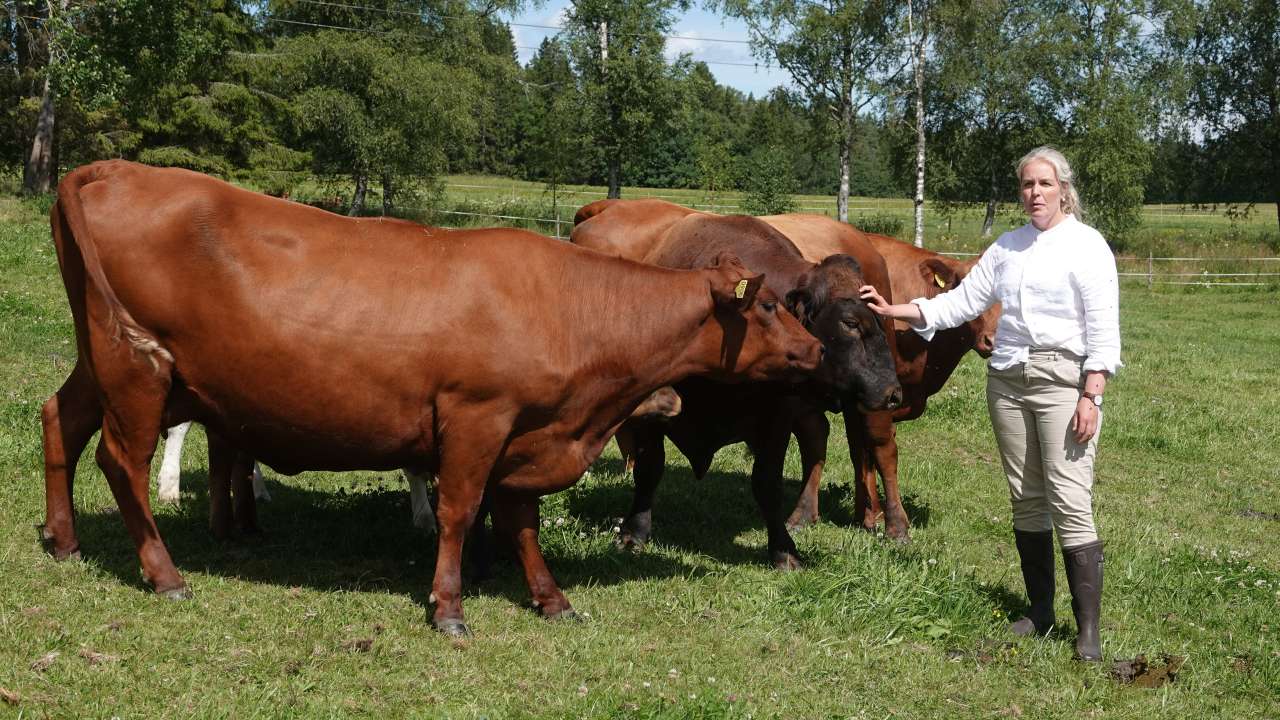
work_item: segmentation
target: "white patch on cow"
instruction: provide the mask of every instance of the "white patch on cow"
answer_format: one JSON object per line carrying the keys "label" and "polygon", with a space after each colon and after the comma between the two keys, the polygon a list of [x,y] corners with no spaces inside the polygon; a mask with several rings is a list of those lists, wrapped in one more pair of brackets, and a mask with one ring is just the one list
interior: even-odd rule
{"label": "white patch on cow", "polygon": [[431,504],[431,496],[430,483],[434,481],[434,477],[429,473],[416,473],[405,468],[404,473],[409,483],[411,498],[412,520],[414,526],[434,534],[437,530],[437,524],[434,510]]}
{"label": "white patch on cow", "polygon": [[271,502],[271,497],[267,489],[258,463],[254,461],[253,468],[253,473],[252,480],[255,499]]}
{"label": "white patch on cow", "polygon": [[180,497],[180,491],[181,457],[184,441],[191,424],[187,422],[168,429],[166,436],[164,456],[158,478],[158,496],[160,501],[178,504]]}

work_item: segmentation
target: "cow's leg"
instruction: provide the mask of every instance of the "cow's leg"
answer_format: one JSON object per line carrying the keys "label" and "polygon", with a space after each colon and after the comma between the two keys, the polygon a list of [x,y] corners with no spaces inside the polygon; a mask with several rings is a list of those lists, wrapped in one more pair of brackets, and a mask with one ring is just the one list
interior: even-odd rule
{"label": "cow's leg", "polygon": [[524,570],[534,606],[547,619],[567,619],[576,618],[576,614],[550,572],[541,553],[538,539],[539,527],[539,501],[538,497],[499,491],[493,502],[493,515],[496,529],[506,534],[511,538]]}
{"label": "cow's leg", "polygon": [[219,540],[224,540],[230,537],[232,528],[231,483],[237,451],[218,434],[214,430],[206,429],[209,459],[208,472],[209,525],[212,535]]}
{"label": "cow's leg", "polygon": [[231,470],[231,487],[236,531],[245,534],[254,534],[260,531],[257,522],[256,501],[254,482],[257,466],[252,457],[243,452],[236,452]]}
{"label": "cow's leg", "polygon": [[636,461],[636,439],[632,427],[628,424],[624,423],[615,434],[614,438],[623,462],[625,472],[629,473],[634,472]]}
{"label": "cow's leg", "polygon": [[879,500],[879,493],[872,454],[866,425],[867,421],[866,417],[855,411],[845,411],[844,416],[850,458],[854,466],[855,488],[855,509],[854,522],[870,533],[875,531],[882,512]]}
{"label": "cow's leg", "polygon": [[259,500],[270,502],[271,498],[270,494],[266,486],[259,464],[254,461],[252,471],[252,484],[254,497]]}
{"label": "cow's leg", "polygon": [[190,421],[169,428],[166,434],[165,447],[161,468],[158,474],[158,499],[163,502],[167,502],[177,504],[180,499],[180,487],[181,459],[185,438],[191,425]]}
{"label": "cow's leg", "polygon": [[654,423],[638,423],[633,426],[634,452],[635,463],[633,475],[634,489],[632,505],[621,527],[619,542],[623,547],[642,549],[652,535],[652,508],[657,487],[665,470],[665,452],[664,435],[662,429]]}
{"label": "cow's leg", "polygon": [[[898,452],[896,442],[896,431],[890,412],[877,412],[868,416],[867,433],[870,451],[884,484],[884,503],[885,533],[887,537],[904,542],[909,541],[909,522],[903,506],[899,490],[898,469]],[[871,474],[873,482],[875,474]]]}
{"label": "cow's leg", "polygon": [[792,417],[784,413],[773,413],[761,435],[752,445],[754,460],[752,471],[752,491],[767,527],[770,561],[778,570],[793,570],[802,567],[798,551],[787,529],[782,504],[782,476],[786,450],[791,434]]}
{"label": "cow's leg", "polygon": [[788,529],[792,530],[809,526],[819,521],[819,508],[818,495],[826,458],[830,424],[822,410],[809,412],[802,412],[794,419],[792,431],[796,437],[800,452],[803,476],[803,486],[795,508],[786,523]]}
{"label": "cow's leg", "polygon": [[[161,429],[161,419],[170,382],[170,365],[162,360],[154,367],[131,358],[127,366],[118,355],[96,366],[108,370],[110,377],[102,380],[106,401],[102,435],[96,454],[97,461],[107,478],[126,526],[137,548],[145,580],[151,583],[157,593],[173,599],[187,598],[191,594],[173,563],[156,526],[149,503],[150,465]],[[119,346],[119,354],[132,353],[130,348]]]}
{"label": "cow's leg", "polygon": [[103,416],[95,384],[85,365],[78,361],[71,374],[59,390],[43,404],[41,417],[42,421],[46,492],[46,521],[41,530],[41,538],[49,552],[59,560],[80,554],[74,525],[73,486],[77,462],[94,433],[102,426]]}
{"label": "cow's leg", "polygon": [[431,504],[431,494],[429,484],[432,479],[431,473],[420,473],[412,471],[406,468],[403,471],[409,485],[411,502],[412,522],[415,527],[434,534],[437,530],[437,523],[434,511]]}
{"label": "cow's leg", "polygon": [[462,428],[459,440],[444,445],[441,450],[437,515],[439,534],[436,566],[430,602],[435,604],[432,620],[434,627],[446,635],[459,638],[470,634],[464,620],[461,599],[461,560],[464,541],[478,514],[493,463],[501,448],[503,439],[496,436],[489,441],[477,434],[467,435],[467,431],[474,427],[498,428],[499,424],[491,417],[483,417],[474,424],[459,420],[456,427]]}

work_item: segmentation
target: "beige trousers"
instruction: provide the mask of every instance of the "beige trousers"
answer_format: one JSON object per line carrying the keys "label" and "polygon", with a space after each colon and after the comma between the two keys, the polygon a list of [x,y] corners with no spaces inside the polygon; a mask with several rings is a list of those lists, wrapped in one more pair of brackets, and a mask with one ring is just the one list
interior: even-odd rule
{"label": "beige trousers", "polygon": [[1087,444],[1077,444],[1070,427],[1083,385],[1082,357],[1062,350],[1032,349],[1027,362],[1002,370],[988,369],[987,395],[989,412],[1008,482],[1015,530],[1041,532],[1056,529],[1060,546],[1068,548],[1097,540],[1092,510],[1093,465],[1102,422],[1099,417],[1099,430]]}

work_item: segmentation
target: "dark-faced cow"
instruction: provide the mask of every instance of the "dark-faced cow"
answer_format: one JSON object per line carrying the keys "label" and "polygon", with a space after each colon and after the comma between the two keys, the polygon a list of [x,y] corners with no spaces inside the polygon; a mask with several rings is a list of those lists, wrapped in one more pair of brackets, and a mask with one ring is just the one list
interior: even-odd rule
{"label": "dark-faced cow", "polygon": [[[732,251],[766,272],[766,284],[782,297],[828,351],[816,376],[826,392],[836,390],[849,402],[868,408],[897,407],[899,390],[885,327],[856,296],[860,284],[887,285],[887,273],[877,254],[863,253],[871,261],[866,267],[848,255],[832,255],[820,263],[808,263],[791,242],[757,218],[696,213],[659,201],[616,201],[575,228],[571,241],[665,267],[692,268],[719,252]],[[653,495],[665,467],[664,434],[688,457],[696,477],[706,474],[716,451],[729,444],[743,441],[753,450],[752,489],[766,523],[771,561],[780,569],[799,566],[798,552],[786,528],[781,502],[782,466],[794,418],[809,414],[812,406],[792,389],[773,384],[728,387],[708,379],[691,378],[675,386],[684,404],[680,415],[661,425],[629,421],[619,433],[619,444],[634,460],[635,497],[622,528],[623,543],[641,545],[651,536]],[[652,236],[655,217],[679,217]]]}
{"label": "dark-faced cow", "polygon": [[78,550],[70,499],[75,463],[96,428],[102,432],[96,455],[139,553],[144,576],[163,596],[180,597],[190,594],[157,530],[149,505],[149,467],[161,428],[196,419],[229,444],[280,471],[423,468],[439,476],[439,544],[432,595],[434,626],[449,634],[464,634],[460,570],[462,542],[488,488],[492,495],[495,526],[512,538],[535,603],[548,618],[573,613],[546,566],[538,545],[538,497],[573,485],[623,421],[652,391],[696,373],[727,380],[778,380],[817,369],[821,345],[735,257],[719,256],[711,267],[679,271],[626,261],[514,229],[440,233],[406,222],[347,218],[242,190],[198,173],[112,161],[81,167],[63,178],[50,218],[76,330],[78,362],[63,386],[43,406],[47,515],[44,536],[56,557]]}
{"label": "dark-faced cow", "polygon": [[[917,418],[925,411],[928,397],[939,391],[966,353],[972,349],[984,357],[990,355],[1000,310],[998,304],[980,317],[953,329],[938,332],[929,343],[901,322],[895,327],[898,355],[898,376],[904,390],[904,404],[890,412],[861,413],[845,411],[846,431],[857,477],[856,490],[857,521],[872,530],[883,513],[887,537],[907,539],[908,521],[900,500],[895,422]],[[824,216],[793,214],[761,218],[790,238],[809,261],[817,261],[868,241],[884,259],[890,272],[893,303],[904,303],[918,297],[931,297],[956,287],[977,260],[960,261],[919,248],[887,236],[867,233]],[[818,520],[818,492],[825,456],[827,430],[815,418],[797,425],[796,434],[801,450],[805,479],[800,499],[787,524],[792,527],[808,525]],[[884,482],[885,503],[882,510],[876,479],[877,469]]]}

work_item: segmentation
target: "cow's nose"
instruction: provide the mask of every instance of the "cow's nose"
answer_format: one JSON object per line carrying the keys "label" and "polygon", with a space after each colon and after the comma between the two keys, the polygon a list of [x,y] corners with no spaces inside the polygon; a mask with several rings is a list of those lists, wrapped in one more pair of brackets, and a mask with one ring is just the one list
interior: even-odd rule
{"label": "cow's nose", "polygon": [[890,410],[894,410],[901,406],[904,398],[903,391],[900,385],[890,389],[885,399],[884,404],[885,409]]}

